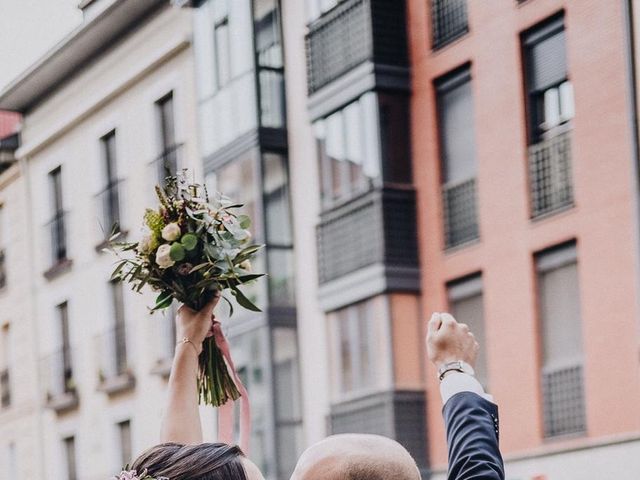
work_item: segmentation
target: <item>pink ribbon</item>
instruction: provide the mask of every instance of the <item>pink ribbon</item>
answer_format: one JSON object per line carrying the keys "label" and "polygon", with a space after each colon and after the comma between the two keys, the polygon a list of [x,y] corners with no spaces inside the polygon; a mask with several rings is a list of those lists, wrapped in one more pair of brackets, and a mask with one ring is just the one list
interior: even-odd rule
{"label": "pink ribbon", "polygon": [[[249,448],[251,425],[251,418],[250,403],[248,393],[238,374],[231,356],[229,344],[222,330],[220,322],[213,320],[213,332],[216,345],[220,350],[225,360],[228,369],[241,395],[240,400],[240,430],[239,445],[245,455],[249,456]],[[218,441],[230,444],[234,442],[233,434],[234,420],[234,401],[230,401],[219,407],[218,422]]]}

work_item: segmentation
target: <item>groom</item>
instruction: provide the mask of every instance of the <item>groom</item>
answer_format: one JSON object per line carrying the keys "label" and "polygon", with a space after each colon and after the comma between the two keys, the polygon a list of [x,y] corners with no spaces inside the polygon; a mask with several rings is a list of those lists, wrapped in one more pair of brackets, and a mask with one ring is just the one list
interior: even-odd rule
{"label": "groom", "polygon": [[[453,316],[446,313],[434,313],[428,325],[427,348],[429,358],[438,369],[449,453],[448,480],[504,480],[504,467],[498,444],[498,414],[497,407],[475,378],[473,368],[475,364],[479,346],[467,325],[456,322]],[[420,480],[420,475],[414,461],[405,449],[396,442],[386,438],[372,435],[336,435],[322,441],[306,450],[299,460],[291,480]]]}

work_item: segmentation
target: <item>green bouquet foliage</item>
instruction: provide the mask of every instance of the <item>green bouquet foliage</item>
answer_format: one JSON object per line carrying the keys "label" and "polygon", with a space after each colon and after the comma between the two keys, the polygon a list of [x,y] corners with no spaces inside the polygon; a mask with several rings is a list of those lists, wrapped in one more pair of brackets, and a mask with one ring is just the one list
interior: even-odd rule
{"label": "green bouquet foliage", "polygon": [[[155,187],[160,206],[156,209],[147,209],[144,216],[144,232],[141,239],[136,243],[116,242],[117,234],[112,237],[112,245],[119,257],[112,275],[112,280],[131,284],[133,290],[139,292],[146,286],[159,293],[152,311],[167,309],[176,300],[195,310],[202,309],[219,291],[233,313],[233,305],[224,294],[229,292],[240,306],[255,312],[261,311],[238,287],[264,275],[251,272],[251,260],[262,245],[251,244],[250,217],[235,213],[241,207],[220,194],[211,200],[205,186],[185,181],[185,173],[174,177],[168,177],[163,187]],[[200,368],[198,380],[200,402],[218,407],[230,400],[236,400],[240,394],[215,343],[214,337],[206,339],[199,360]]]}

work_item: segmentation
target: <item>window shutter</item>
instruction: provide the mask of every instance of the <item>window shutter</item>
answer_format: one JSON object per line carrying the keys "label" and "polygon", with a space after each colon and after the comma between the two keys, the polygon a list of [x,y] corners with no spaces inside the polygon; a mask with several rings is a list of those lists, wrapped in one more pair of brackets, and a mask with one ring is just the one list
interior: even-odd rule
{"label": "window shutter", "polygon": [[539,42],[532,46],[530,51],[531,71],[531,86],[533,90],[542,91],[554,85],[562,82],[566,77],[567,70],[566,66],[565,35],[564,30]]}

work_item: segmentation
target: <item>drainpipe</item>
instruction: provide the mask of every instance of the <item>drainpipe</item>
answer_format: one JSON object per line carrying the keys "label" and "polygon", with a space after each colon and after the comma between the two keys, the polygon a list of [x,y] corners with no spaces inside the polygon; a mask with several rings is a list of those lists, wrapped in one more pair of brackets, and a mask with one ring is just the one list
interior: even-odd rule
{"label": "drainpipe", "polygon": [[[636,254],[636,273],[637,289],[636,304],[640,312],[640,146],[638,112],[638,102],[636,52],[634,22],[634,0],[622,0],[623,8],[625,43],[624,47],[626,56],[627,70],[626,68],[627,85],[629,94],[628,111],[629,124],[631,131],[631,149],[632,167],[635,189],[635,221],[636,243],[637,247]],[[638,320],[638,329],[640,334],[640,317]]]}

